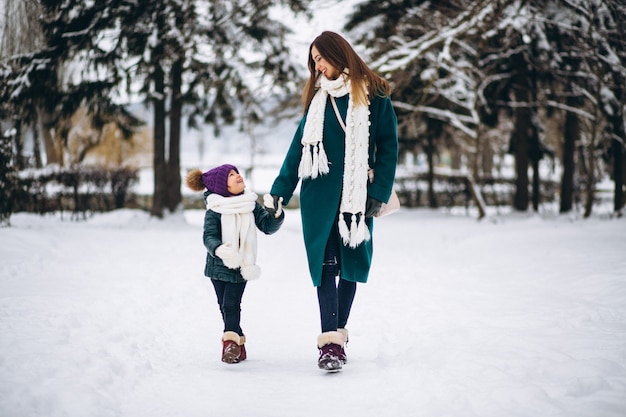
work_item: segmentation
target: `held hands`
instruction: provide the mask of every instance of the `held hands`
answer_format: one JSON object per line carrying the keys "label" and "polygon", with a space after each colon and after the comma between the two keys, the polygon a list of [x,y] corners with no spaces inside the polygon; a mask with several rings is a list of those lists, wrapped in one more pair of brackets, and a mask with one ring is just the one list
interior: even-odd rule
{"label": "held hands", "polygon": [[280,217],[282,213],[282,207],[283,197],[275,196],[276,195],[265,194],[263,199],[265,208],[271,214],[276,218]]}
{"label": "held hands", "polygon": [[367,199],[366,204],[365,217],[367,218],[375,216],[379,211],[382,205],[382,202],[378,200],[368,196]]}
{"label": "held hands", "polygon": [[240,267],[242,263],[242,259],[241,255],[232,248],[228,242],[217,247],[215,251],[216,256],[222,259],[224,265],[230,269],[236,269]]}

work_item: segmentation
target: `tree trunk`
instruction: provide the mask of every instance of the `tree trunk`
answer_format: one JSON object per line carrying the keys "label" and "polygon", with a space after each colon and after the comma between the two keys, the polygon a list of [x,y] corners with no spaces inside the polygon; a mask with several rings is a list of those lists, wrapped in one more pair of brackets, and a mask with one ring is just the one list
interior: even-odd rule
{"label": "tree trunk", "polygon": [[434,154],[435,152],[434,139],[432,134],[427,134],[427,145],[426,149],[428,165],[428,172],[427,177],[428,187],[428,191],[427,195],[428,199],[428,207],[433,208],[437,208],[438,206],[436,197],[434,189]]}
{"label": "tree trunk", "polygon": [[[534,122],[536,115],[534,110],[530,110],[531,118],[531,123],[528,130],[528,139],[529,157],[532,167],[532,198],[531,196],[533,211],[538,212],[541,199],[540,177],[539,164],[543,156],[537,125]],[[533,100],[534,102],[534,93],[532,93]]]}
{"label": "tree trunk", "polygon": [[593,203],[595,196],[595,159],[594,152],[596,140],[596,126],[593,129],[591,140],[588,149],[589,155],[587,159],[588,161],[588,165],[586,171],[586,197],[584,211],[584,218],[588,218],[592,212]]}
{"label": "tree trunk", "polygon": [[481,132],[479,128],[475,131],[477,132],[477,136],[475,140],[475,152],[473,156],[472,163],[472,175],[475,180],[479,179],[481,174],[480,173],[481,160],[482,152],[482,147],[486,145],[481,139]]}
{"label": "tree trunk", "polygon": [[153,77],[154,89],[153,97],[154,127],[154,155],[153,159],[154,179],[154,187],[151,214],[162,219],[164,209],[167,205],[167,169],[165,155],[166,130],[165,125],[166,110],[165,109],[165,76],[161,61],[163,58],[163,46],[160,37],[164,24],[164,18],[163,13],[158,13],[157,18],[157,29],[159,33],[157,37],[159,44],[155,47],[153,60],[154,64],[154,73]]}
{"label": "tree trunk", "polygon": [[[515,156],[516,188],[514,196],[513,207],[515,210],[524,211],[528,210],[529,200],[529,183],[528,172],[529,160],[528,133],[531,128],[531,121],[529,109],[524,107],[518,107],[515,112],[515,135],[516,139],[515,144]],[[522,92],[519,101],[527,101],[528,96],[527,92]]]}
{"label": "tree trunk", "polygon": [[[462,157],[461,150],[457,146],[449,148],[451,168],[454,170],[460,170],[462,166]],[[474,157],[473,162],[474,160],[475,162],[477,153],[472,156]],[[475,171],[475,167],[476,165],[474,163],[473,167],[473,171]]]}
{"label": "tree trunk", "polygon": [[41,155],[41,149],[39,131],[39,127],[38,116],[37,112],[34,112],[34,118],[32,126],[33,142],[33,152],[35,160],[35,167],[38,169],[42,168],[43,166]]}
{"label": "tree trunk", "polygon": [[52,115],[46,111],[43,105],[37,106],[37,112],[38,128],[44,143],[46,158],[46,165],[57,164],[63,167],[63,152],[61,144],[56,138],[56,135],[53,134],[49,126],[51,125]]}
{"label": "tree trunk", "polygon": [[614,212],[620,216],[624,203],[624,194],[623,190],[624,184],[624,148],[619,139],[613,139],[612,144],[613,162],[614,184]]}
{"label": "tree trunk", "polygon": [[621,211],[624,205],[624,179],[625,173],[624,160],[625,156],[624,151],[624,143],[626,143],[626,134],[624,126],[624,114],[622,106],[624,102],[623,89],[624,88],[622,75],[614,71],[613,76],[615,81],[614,94],[617,101],[617,105],[612,107],[612,115],[609,119],[611,123],[613,132],[612,146],[613,162],[613,168],[615,189],[614,198],[614,212],[621,216]]}
{"label": "tree trunk", "polygon": [[540,202],[541,198],[540,186],[539,163],[541,157],[534,152],[533,152],[531,156],[532,170],[533,170],[532,179],[532,201],[533,211],[538,212]]}
{"label": "tree trunk", "polygon": [[515,108],[514,135],[515,140],[514,147],[516,177],[515,182],[516,187],[513,199],[513,209],[520,211],[527,211],[529,203],[529,182],[528,173],[529,161],[531,158],[531,140],[536,139],[536,130],[533,124],[533,110],[527,106],[534,97],[535,84],[528,70],[528,65],[522,54],[515,54],[512,58],[513,62],[517,69],[517,74],[515,77],[513,90],[516,102],[521,105]]}
{"label": "tree trunk", "polygon": [[170,106],[170,126],[169,149],[169,157],[167,167],[167,172],[168,188],[167,193],[169,197],[167,202],[170,212],[174,212],[182,201],[181,188],[180,161],[180,138],[181,134],[182,100],[181,92],[182,78],[182,71],[183,67],[182,58],[178,58],[174,63],[171,70],[171,82],[172,88]]}
{"label": "tree trunk", "polygon": [[474,179],[477,180],[484,178],[493,177],[494,160],[493,162],[494,152],[491,141],[489,139],[486,134],[487,128],[483,125],[479,125],[477,128],[477,138],[476,165],[474,175]]}
{"label": "tree trunk", "polygon": [[166,205],[167,193],[167,177],[165,155],[165,121],[164,80],[164,72],[160,65],[156,65],[154,76],[155,96],[153,100],[154,122],[154,155],[153,159],[154,179],[154,187],[151,214],[159,218],[163,217],[163,210]]}
{"label": "tree trunk", "polygon": [[16,168],[19,172],[25,168],[24,160],[23,143],[23,126],[21,118],[19,118],[14,120],[14,124],[13,126],[15,131],[13,143],[15,151],[14,158]]}
{"label": "tree trunk", "polygon": [[[565,119],[562,162],[563,164],[563,171],[561,183],[561,190],[560,213],[566,213],[572,210],[573,206],[574,186],[575,158],[576,143],[578,142],[580,135],[580,131],[579,120],[576,114],[572,112],[566,112]],[[576,107],[580,104],[573,98],[568,98],[567,105],[572,107]]]}

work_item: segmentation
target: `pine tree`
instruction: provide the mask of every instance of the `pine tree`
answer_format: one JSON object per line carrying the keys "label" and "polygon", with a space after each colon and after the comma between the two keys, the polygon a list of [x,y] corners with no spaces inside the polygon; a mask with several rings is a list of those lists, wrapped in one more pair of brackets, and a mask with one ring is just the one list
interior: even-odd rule
{"label": "pine tree", "polygon": [[[98,2],[39,0],[42,6],[42,24],[46,45],[26,58],[14,59],[15,65],[5,79],[23,83],[24,89],[8,88],[2,97],[18,97],[23,104],[26,91],[42,101],[58,115],[68,115],[85,102],[93,112],[112,106],[111,97],[122,93],[141,97],[152,105],[154,130],[154,192],[151,213],[160,218],[165,210],[175,211],[182,198],[180,188],[180,130],[184,108],[190,115],[188,122],[192,126],[202,123],[213,124],[218,132],[220,125],[234,122],[236,113],[247,112],[244,117],[254,120],[261,120],[258,110],[266,94],[286,85],[294,78],[295,70],[284,45],[288,27],[270,17],[270,9],[278,5],[268,0],[157,0],[149,2],[130,2],[126,0],[106,0]],[[285,0],[278,4],[300,13],[306,10],[303,0]],[[71,70],[73,82],[63,82]]]}
{"label": "pine tree", "polygon": [[[136,72],[145,75],[140,92],[152,98],[154,110],[155,144],[155,189],[151,214],[161,216],[164,208],[174,211],[180,202],[180,127],[183,108],[190,109],[189,124],[193,126],[202,122],[212,124],[218,133],[222,124],[234,122],[237,109],[243,106],[245,119],[260,119],[261,115],[254,112],[272,86],[283,86],[296,73],[284,46],[285,36],[289,30],[285,25],[271,19],[269,14],[271,2],[261,0],[249,1],[226,1],[222,0],[173,2],[163,0],[153,2],[151,8],[145,7],[133,23],[132,29],[121,33],[133,47],[128,54],[138,58]],[[287,5],[296,11],[304,11],[303,2],[293,0]],[[165,137],[165,114],[169,115],[169,138]],[[155,39],[150,38],[156,32]],[[166,142],[169,146],[166,153]]]}

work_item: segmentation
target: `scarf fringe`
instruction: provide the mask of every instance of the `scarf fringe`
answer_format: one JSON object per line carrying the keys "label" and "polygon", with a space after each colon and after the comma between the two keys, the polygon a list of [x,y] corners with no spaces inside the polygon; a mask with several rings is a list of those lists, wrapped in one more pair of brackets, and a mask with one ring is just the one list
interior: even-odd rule
{"label": "scarf fringe", "polygon": [[330,169],[329,168],[329,162],[322,142],[320,142],[319,145],[319,158],[320,174],[324,175],[329,173]]}
{"label": "scarf fringe", "polygon": [[357,241],[358,237],[357,234],[358,226],[356,216],[355,214],[352,214],[351,218],[350,233],[349,245],[351,248],[355,248],[360,242]]}
{"label": "scarf fringe", "polygon": [[298,170],[298,174],[300,178],[310,178],[314,179],[321,175],[329,174],[329,162],[323,145],[321,142],[315,145],[303,146],[302,151],[302,156]]}
{"label": "scarf fringe", "polygon": [[340,217],[338,223],[338,227],[341,238],[344,246],[349,244],[350,240],[350,233],[348,227],[342,214],[340,214]]}
{"label": "scarf fringe", "polygon": [[318,175],[319,171],[319,147],[317,144],[312,146],[312,173],[311,178],[315,179]]}
{"label": "scarf fringe", "polygon": [[348,246],[353,249],[365,241],[369,240],[371,236],[364,217],[362,213],[358,222],[356,214],[351,214],[350,219],[350,226],[347,225],[344,214],[348,213],[340,213],[338,224],[339,233],[342,239],[344,246]]}
{"label": "scarf fringe", "polygon": [[302,151],[302,155],[298,170],[298,176],[301,178],[307,178],[312,176],[312,155],[309,146],[303,146]]}
{"label": "scarf fringe", "polygon": [[364,215],[361,216],[361,220],[359,223],[357,233],[357,239],[359,242],[368,241],[370,238],[369,228],[368,228],[365,220],[364,219]]}

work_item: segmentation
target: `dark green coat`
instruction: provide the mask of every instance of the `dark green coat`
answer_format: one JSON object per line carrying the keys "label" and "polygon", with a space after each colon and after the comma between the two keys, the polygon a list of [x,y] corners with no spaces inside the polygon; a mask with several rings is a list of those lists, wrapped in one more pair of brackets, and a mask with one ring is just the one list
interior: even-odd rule
{"label": "dark green coat", "polygon": [[[215,251],[222,243],[221,218],[221,214],[211,210],[207,210],[205,214],[203,240],[207,251],[205,267],[205,276],[218,280],[236,283],[241,283],[245,281],[241,274],[240,269],[231,269],[225,266],[220,258],[215,255]],[[278,231],[284,220],[284,211],[278,219],[277,219],[262,206],[257,202],[253,211],[255,222],[257,229],[268,235]],[[209,193],[205,191],[205,199]]]}
{"label": "dark green coat", "polygon": [[[330,172],[315,179],[303,179],[300,192],[300,205],[304,239],[311,277],[314,285],[319,286],[321,281],[322,265],[325,248],[332,227],[337,221],[342,191],[345,149],[344,148],[345,136],[329,100],[326,104],[324,119],[323,144],[330,163]],[[394,182],[398,155],[397,122],[390,98],[376,97],[370,103],[370,122],[369,166],[375,169],[375,182],[368,185],[368,195],[383,202],[387,202],[391,194]],[[271,194],[283,197],[285,204],[289,202],[298,183],[298,169],[302,152],[301,140],[306,119],[306,114],[297,129],[278,176],[275,180],[271,189]],[[372,256],[373,226],[374,218],[366,220],[372,238],[353,249],[340,245],[341,278],[355,282],[367,282]],[[339,111],[345,122],[348,104],[348,95],[336,99]]]}

